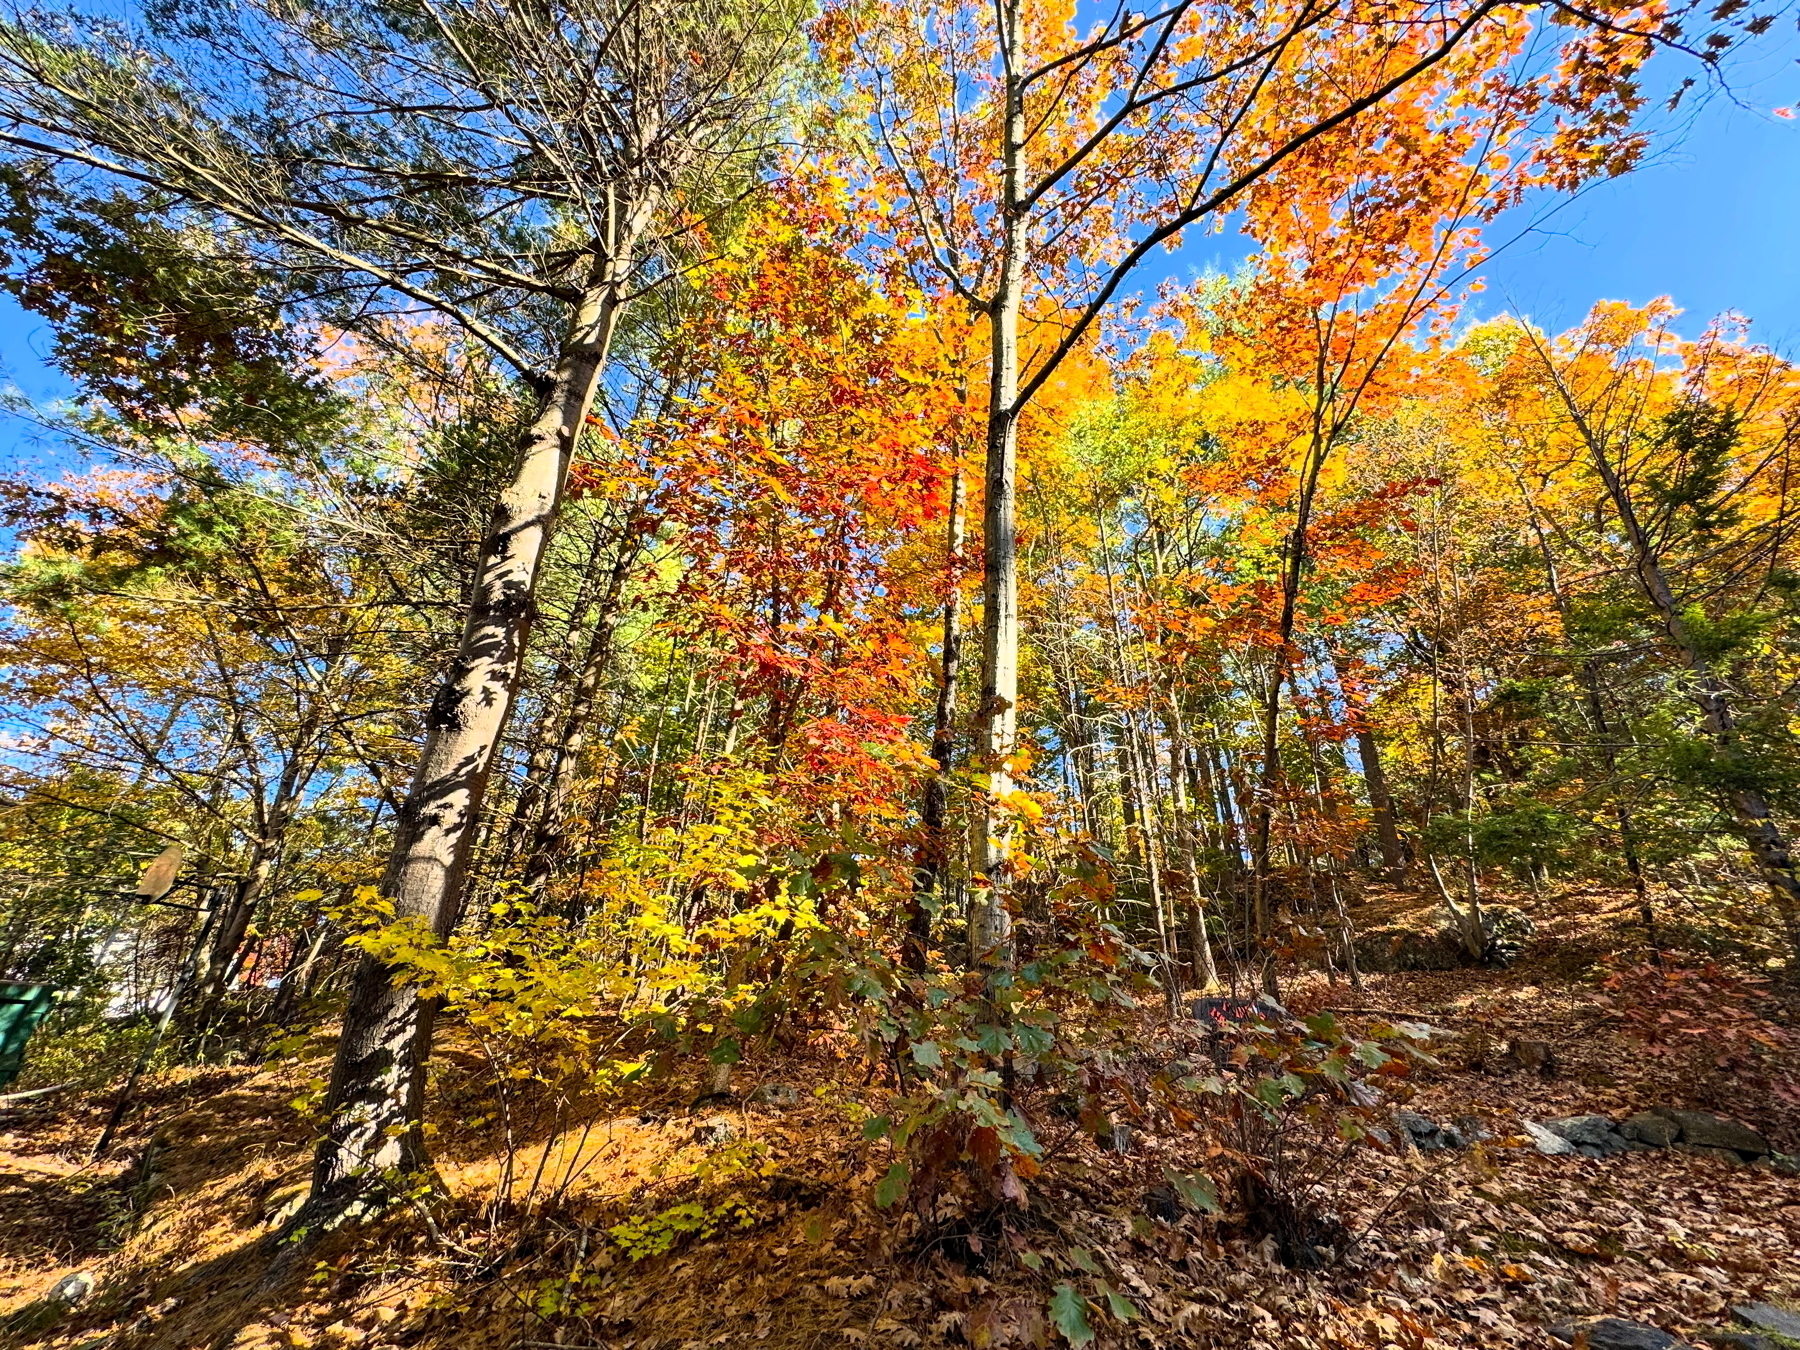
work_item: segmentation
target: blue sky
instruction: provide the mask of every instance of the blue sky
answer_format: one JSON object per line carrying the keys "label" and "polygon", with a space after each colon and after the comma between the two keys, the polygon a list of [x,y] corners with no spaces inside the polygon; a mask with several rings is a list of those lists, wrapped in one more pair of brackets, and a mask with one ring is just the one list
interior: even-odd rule
{"label": "blue sky", "polygon": [[[1800,357],[1800,116],[1784,121],[1771,110],[1791,104],[1800,114],[1800,41],[1772,41],[1749,61],[1736,64],[1729,93],[1713,92],[1676,116],[1654,115],[1655,143],[1645,164],[1629,175],[1602,183],[1546,214],[1547,201],[1489,229],[1490,243],[1524,231],[1482,269],[1489,288],[1469,308],[1473,317],[1516,311],[1553,330],[1572,326],[1597,299],[1643,302],[1667,294],[1686,312],[1678,328],[1693,333],[1716,313],[1733,309],[1754,319],[1756,336],[1792,357]],[[41,323],[0,296],[0,380],[37,399],[66,393],[67,384],[44,364],[50,337]],[[59,459],[56,449],[16,419],[0,417],[0,469],[47,469]],[[1236,238],[1201,235],[1180,252],[1166,271],[1232,269],[1247,250]],[[1679,78],[1672,65],[1664,65],[1664,78]]]}
{"label": "blue sky", "polygon": [[[1630,174],[1594,185],[1574,199],[1546,200],[1503,217],[1486,232],[1490,248],[1506,243],[1480,271],[1488,287],[1467,309],[1471,317],[1520,312],[1552,331],[1576,325],[1598,299],[1644,302],[1666,294],[1685,312],[1676,329],[1692,334],[1718,313],[1733,310],[1752,318],[1756,338],[1800,359],[1800,61],[1800,41],[1776,40],[1732,68],[1730,90],[1714,90],[1672,115],[1659,110],[1649,118],[1653,146],[1643,165]],[[1231,270],[1246,253],[1233,240],[1215,236],[1199,239],[1184,250],[1191,270]],[[1661,78],[1672,83],[1682,73],[1672,56],[1662,64]],[[1787,121],[1772,111],[1790,104],[1797,116]]]}
{"label": "blue sky", "polygon": [[[1483,270],[1489,286],[1478,307],[1486,314],[1506,310],[1528,315],[1549,329],[1571,326],[1598,298],[1643,302],[1667,294],[1685,311],[1680,328],[1691,332],[1719,312],[1735,310],[1755,320],[1754,334],[1791,356],[1800,356],[1800,253],[1795,229],[1800,214],[1800,118],[1784,121],[1769,110],[1790,101],[1800,106],[1800,80],[1791,61],[1758,85],[1734,90],[1749,107],[1717,95],[1688,118],[1667,120],[1647,165],[1626,176],[1597,184],[1499,253]],[[1495,228],[1489,238],[1497,242],[1504,230]]]}

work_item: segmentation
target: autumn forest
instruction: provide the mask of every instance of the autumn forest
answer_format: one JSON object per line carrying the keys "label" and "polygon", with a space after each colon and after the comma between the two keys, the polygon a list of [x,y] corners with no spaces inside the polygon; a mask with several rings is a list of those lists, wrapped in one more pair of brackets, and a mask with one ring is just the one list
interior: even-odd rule
{"label": "autumn forest", "polygon": [[[1587,295],[1573,327],[1544,326],[1482,288],[1510,223],[1640,168],[1669,110],[1733,94],[1736,64],[1793,22],[1740,0],[1309,0],[1073,6],[1045,0],[158,0],[0,13],[0,288],[41,330],[66,398],[6,397],[16,456],[0,486],[0,1343],[49,1347],[1127,1346],[1781,1350],[1800,1331],[1800,466],[1800,369],[1740,316]],[[1243,262],[1197,267],[1206,240],[1241,241]]]}

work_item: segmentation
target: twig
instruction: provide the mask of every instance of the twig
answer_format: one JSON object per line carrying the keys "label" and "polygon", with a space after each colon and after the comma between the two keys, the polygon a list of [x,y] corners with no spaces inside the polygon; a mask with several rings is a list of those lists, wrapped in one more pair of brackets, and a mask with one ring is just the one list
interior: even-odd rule
{"label": "twig", "polygon": [[76,1085],[77,1080],[71,1080],[56,1085],[0,1096],[0,1109],[10,1108],[14,1105],[62,1091]]}

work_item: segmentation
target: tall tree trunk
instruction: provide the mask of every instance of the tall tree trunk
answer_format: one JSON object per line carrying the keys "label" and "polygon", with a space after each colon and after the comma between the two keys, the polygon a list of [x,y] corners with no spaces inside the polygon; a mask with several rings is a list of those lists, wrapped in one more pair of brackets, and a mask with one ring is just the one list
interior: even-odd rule
{"label": "tall tree trunk", "polygon": [[1379,848],[1386,877],[1395,885],[1403,885],[1405,877],[1405,862],[1391,797],[1387,784],[1378,743],[1372,727],[1360,724],[1356,732],[1359,757],[1362,765],[1365,786],[1375,820]]}
{"label": "tall tree trunk", "polygon": [[988,786],[978,805],[974,844],[974,870],[987,884],[974,892],[970,915],[971,960],[988,969],[1010,968],[1013,952],[1012,919],[1008,903],[1012,825],[1010,821],[1011,761],[1016,748],[1019,626],[1017,603],[1016,501],[1019,371],[1018,331],[1024,276],[1024,208],[1020,200],[1025,134],[1021,0],[998,0],[999,42],[1004,64],[999,284],[989,306],[991,372],[984,489],[982,684],[976,719],[977,743]]}
{"label": "tall tree trunk", "polygon": [[[439,940],[449,937],[457,919],[467,864],[502,733],[520,680],[542,557],[619,315],[627,248],[601,265],[576,308],[554,368],[541,391],[536,413],[520,438],[513,470],[494,508],[456,657],[431,705],[418,766],[399,819],[382,891],[399,919],[419,921]],[[295,1220],[296,1228],[314,1230],[378,1206],[389,1180],[428,1168],[422,1125],[423,1095],[437,1004],[366,953],[355,970],[327,1098],[328,1124],[317,1147],[309,1200]]]}
{"label": "tall tree trunk", "polygon": [[1322,469],[1332,441],[1323,430],[1326,391],[1322,382],[1313,409],[1313,429],[1300,471],[1294,523],[1282,553],[1282,593],[1269,686],[1262,712],[1262,759],[1260,780],[1253,804],[1252,851],[1252,917],[1255,940],[1263,946],[1263,987],[1272,997],[1280,996],[1272,948],[1273,938],[1268,892],[1271,862],[1271,835],[1276,795],[1280,784],[1279,732],[1281,701],[1292,674],[1295,655],[1292,642],[1297,616],[1297,604],[1307,559],[1310,518]]}
{"label": "tall tree trunk", "polygon": [[924,785],[921,813],[922,834],[908,907],[903,959],[906,968],[921,973],[927,969],[931,918],[941,901],[943,882],[948,873],[949,839],[947,831],[948,777],[953,766],[955,714],[960,669],[962,614],[961,562],[964,543],[964,480],[959,466],[952,473],[947,534],[947,569],[951,587],[944,604],[940,677],[930,752],[936,766]]}

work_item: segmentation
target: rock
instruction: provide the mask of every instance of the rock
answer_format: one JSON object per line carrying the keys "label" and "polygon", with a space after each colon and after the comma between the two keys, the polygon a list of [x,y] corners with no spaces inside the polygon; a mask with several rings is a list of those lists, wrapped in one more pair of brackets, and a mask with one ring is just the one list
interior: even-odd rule
{"label": "rock", "polygon": [[691,1136],[693,1141],[709,1147],[722,1145],[735,1139],[738,1134],[737,1124],[730,1119],[722,1116],[707,1119],[696,1126]]}
{"label": "rock", "polygon": [[89,1272],[77,1272],[61,1277],[45,1297],[50,1302],[61,1303],[71,1308],[79,1307],[90,1297],[95,1286],[95,1278]]}
{"label": "rock", "polygon": [[1659,1328],[1614,1317],[1602,1317],[1577,1320],[1551,1327],[1548,1332],[1552,1338],[1570,1344],[1575,1343],[1578,1336],[1585,1336],[1585,1343],[1592,1350],[1692,1350],[1687,1344]]}
{"label": "rock", "polygon": [[1709,1158],[1734,1165],[1742,1165],[1744,1159],[1735,1151],[1728,1149],[1682,1143],[1671,1145],[1673,1151]]}
{"label": "rock", "polygon": [[1452,935],[1400,926],[1387,926],[1360,932],[1355,939],[1355,950],[1359,967],[1366,972],[1385,973],[1455,970],[1468,964],[1459,939]]}
{"label": "rock", "polygon": [[1800,1340],[1800,1314],[1766,1303],[1759,1302],[1734,1307],[1733,1312],[1740,1320],[1762,1331],[1789,1339]]}
{"label": "rock", "polygon": [[758,1086],[749,1094],[748,1101],[753,1104],[765,1105],[785,1109],[797,1106],[801,1100],[801,1095],[798,1089],[790,1085],[779,1083],[766,1083]]}
{"label": "rock", "polygon": [[1479,1118],[1472,1116],[1459,1116],[1454,1123],[1456,1130],[1466,1142],[1472,1143],[1493,1138],[1493,1132]]}
{"label": "rock", "polygon": [[1546,1128],[1573,1143],[1602,1144],[1614,1133],[1613,1124],[1608,1117],[1591,1114],[1553,1119],[1541,1122]]}
{"label": "rock", "polygon": [[1559,1062],[1550,1043],[1542,1040],[1516,1039],[1511,1041],[1502,1057],[1502,1062],[1508,1066],[1546,1078],[1555,1077],[1559,1070]]}
{"label": "rock", "polygon": [[1484,955],[1485,963],[1491,966],[1507,967],[1517,960],[1527,941],[1535,931],[1535,923],[1519,908],[1506,905],[1485,905],[1482,911],[1482,927],[1487,940],[1487,949]]}
{"label": "rock", "polygon": [[1576,1146],[1566,1139],[1535,1122],[1525,1120],[1523,1127],[1528,1136],[1532,1139],[1540,1153],[1555,1156],[1567,1155],[1572,1156],[1577,1154]]}
{"label": "rock", "polygon": [[1648,1111],[1637,1113],[1627,1118],[1619,1127],[1619,1133],[1627,1139],[1635,1141],[1652,1148],[1667,1148],[1677,1140],[1679,1130],[1674,1122],[1661,1115]]}
{"label": "rock", "polygon": [[1708,1148],[1732,1150],[1750,1159],[1771,1152],[1769,1142],[1756,1131],[1738,1122],[1706,1112],[1655,1106],[1650,1112],[1669,1121],[1680,1131],[1679,1138],[1682,1143]]}
{"label": "rock", "polygon": [[1440,907],[1434,920],[1420,914],[1414,922],[1437,923],[1437,928],[1417,927],[1404,924],[1385,926],[1360,933],[1355,942],[1356,957],[1362,970],[1383,973],[1452,970],[1483,963],[1500,967],[1512,964],[1535,927],[1531,919],[1514,906],[1485,905],[1481,916],[1486,949],[1479,963],[1467,955],[1458,927]]}
{"label": "rock", "polygon": [[1437,1124],[1421,1114],[1410,1110],[1400,1110],[1395,1113],[1395,1122],[1415,1139],[1434,1137],[1440,1131]]}
{"label": "rock", "polygon": [[1395,1121],[1421,1152],[1459,1150],[1468,1147],[1468,1140],[1456,1126],[1439,1124],[1420,1114],[1409,1110],[1395,1112]]}
{"label": "rock", "polygon": [[1170,1223],[1178,1222],[1182,1216],[1182,1209],[1179,1199],[1171,1187],[1159,1185],[1147,1191],[1145,1198],[1145,1211],[1151,1218]]}
{"label": "rock", "polygon": [[1628,1148],[1627,1142],[1615,1129],[1611,1120],[1604,1116],[1590,1114],[1549,1120],[1542,1123],[1544,1128],[1575,1145],[1585,1156],[1604,1157],[1623,1152]]}
{"label": "rock", "polygon": [[1726,1331],[1702,1332],[1699,1339],[1716,1350],[1780,1350],[1776,1342],[1770,1337],[1752,1333]]}

